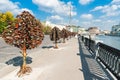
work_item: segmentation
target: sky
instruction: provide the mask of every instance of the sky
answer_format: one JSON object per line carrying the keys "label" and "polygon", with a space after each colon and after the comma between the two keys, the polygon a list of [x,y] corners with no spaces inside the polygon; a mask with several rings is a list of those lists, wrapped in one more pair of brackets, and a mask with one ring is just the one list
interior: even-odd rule
{"label": "sky", "polygon": [[[14,15],[15,16],[25,10],[29,11],[32,14],[38,19],[41,21],[50,21],[51,23],[65,25],[74,25],[84,27],[87,29],[89,27],[97,27],[101,30],[111,30],[112,26],[120,23],[120,0],[0,0],[0,12],[2,12],[11,11]],[[71,18],[70,16],[71,14]],[[69,22],[70,20],[70,24]]]}

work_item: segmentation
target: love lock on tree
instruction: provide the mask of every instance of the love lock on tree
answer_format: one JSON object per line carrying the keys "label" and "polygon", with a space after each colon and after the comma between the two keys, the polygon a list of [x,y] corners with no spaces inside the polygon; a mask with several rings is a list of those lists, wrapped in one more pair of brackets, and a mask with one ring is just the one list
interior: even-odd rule
{"label": "love lock on tree", "polygon": [[19,77],[25,75],[23,74],[29,73],[33,70],[32,69],[26,65],[26,57],[27,55],[26,50],[28,49],[32,49],[36,47],[41,44],[42,41],[44,37],[42,30],[43,27],[41,23],[32,15],[27,11],[23,11],[20,15],[17,15],[16,20],[15,22],[11,23],[7,29],[3,32],[2,37],[4,38],[5,42],[11,45],[15,45],[13,46],[20,48],[22,51],[23,60],[23,64],[21,66],[20,70],[17,74]]}

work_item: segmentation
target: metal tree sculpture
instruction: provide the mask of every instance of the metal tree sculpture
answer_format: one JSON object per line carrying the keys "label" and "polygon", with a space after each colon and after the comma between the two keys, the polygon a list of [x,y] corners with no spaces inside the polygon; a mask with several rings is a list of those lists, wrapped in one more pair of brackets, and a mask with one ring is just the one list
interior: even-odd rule
{"label": "metal tree sculpture", "polygon": [[63,38],[63,43],[65,43],[65,38],[68,38],[69,34],[68,36],[68,31],[67,30],[63,28],[61,32],[61,38]]}
{"label": "metal tree sculpture", "polygon": [[36,18],[29,13],[30,12],[25,11],[23,12],[19,15],[17,15],[16,20],[17,18],[17,22],[13,23],[10,25],[9,26],[3,33],[2,36],[4,38],[5,42],[11,45],[15,45],[13,46],[20,48],[22,51],[23,60],[23,64],[21,66],[20,70],[17,74],[19,77],[27,73],[30,73],[32,69],[26,65],[26,55],[27,57],[26,49],[32,49],[36,47],[41,44],[42,41],[44,37],[42,30],[42,26],[40,22],[39,21],[35,19]]}
{"label": "metal tree sculpture", "polygon": [[51,41],[55,41],[55,45],[54,48],[57,49],[58,48],[57,43],[57,42],[60,38],[60,32],[59,28],[55,27],[51,30],[50,37]]}

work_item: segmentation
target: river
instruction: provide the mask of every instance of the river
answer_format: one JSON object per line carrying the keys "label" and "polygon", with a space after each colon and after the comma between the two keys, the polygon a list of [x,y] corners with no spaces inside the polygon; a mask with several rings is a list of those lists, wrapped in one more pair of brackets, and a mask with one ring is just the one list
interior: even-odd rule
{"label": "river", "polygon": [[103,43],[118,49],[120,50],[120,37],[112,36],[99,35],[95,37],[95,40],[99,40],[103,41]]}

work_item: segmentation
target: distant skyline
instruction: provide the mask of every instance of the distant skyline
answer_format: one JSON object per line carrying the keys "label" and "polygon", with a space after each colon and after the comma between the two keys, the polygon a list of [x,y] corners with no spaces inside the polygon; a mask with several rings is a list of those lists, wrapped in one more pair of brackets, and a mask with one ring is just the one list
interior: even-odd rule
{"label": "distant skyline", "polygon": [[0,3],[0,12],[10,11],[15,15],[16,15],[25,10],[29,11],[30,12],[38,19],[42,21],[49,21],[53,23],[59,24],[63,24],[65,25],[69,24],[70,8],[71,5],[71,25],[75,25],[87,28],[90,27],[99,27],[99,29],[104,30],[111,30],[112,26],[120,23],[120,0],[1,0]]}

